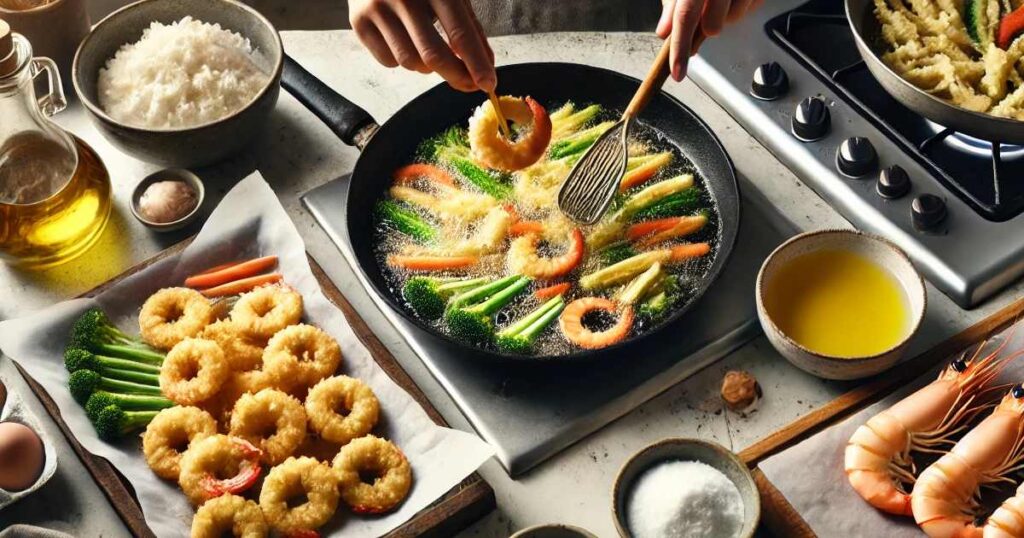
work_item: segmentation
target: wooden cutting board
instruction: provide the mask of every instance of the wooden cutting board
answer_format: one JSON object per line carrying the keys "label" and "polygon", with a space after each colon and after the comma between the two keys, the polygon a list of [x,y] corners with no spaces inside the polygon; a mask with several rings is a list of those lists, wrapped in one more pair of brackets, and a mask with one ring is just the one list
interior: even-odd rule
{"label": "wooden cutting board", "polygon": [[816,537],[815,533],[783,495],[757,467],[758,463],[793,446],[858,411],[876,402],[924,374],[938,363],[958,352],[992,337],[1020,319],[1024,309],[1024,298],[1022,298],[896,368],[872,378],[821,407],[814,410],[753,444],[739,454],[751,469],[760,492],[762,504],[762,526],[778,537],[791,538]]}
{"label": "wooden cutting board", "polygon": [[[450,537],[493,510],[496,504],[493,490],[478,473],[473,473],[450,491],[386,536],[390,538],[433,537]],[[155,537],[147,525],[130,484],[106,459],[91,454],[79,444],[61,417],[58,407],[42,387],[32,379],[19,366],[19,369],[95,480],[134,536]],[[393,356],[374,334],[313,258],[309,257],[312,271],[326,297],[341,309],[358,338],[367,348],[378,364],[391,378],[417,401],[435,423],[447,427],[446,422]],[[111,280],[83,294],[82,297],[93,296],[113,286],[123,279],[140,271],[162,259],[180,252],[190,243],[190,238],[133,267]]]}

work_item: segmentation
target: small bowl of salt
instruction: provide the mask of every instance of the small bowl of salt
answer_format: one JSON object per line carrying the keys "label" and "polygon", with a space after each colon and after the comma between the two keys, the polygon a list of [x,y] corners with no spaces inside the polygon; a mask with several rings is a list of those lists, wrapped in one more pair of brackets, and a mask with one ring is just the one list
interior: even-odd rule
{"label": "small bowl of salt", "polygon": [[621,468],[613,486],[613,514],[617,530],[622,538],[750,538],[755,532],[760,516],[760,497],[752,476],[746,466],[735,454],[718,444],[697,439],[671,438],[650,445],[632,456]]}

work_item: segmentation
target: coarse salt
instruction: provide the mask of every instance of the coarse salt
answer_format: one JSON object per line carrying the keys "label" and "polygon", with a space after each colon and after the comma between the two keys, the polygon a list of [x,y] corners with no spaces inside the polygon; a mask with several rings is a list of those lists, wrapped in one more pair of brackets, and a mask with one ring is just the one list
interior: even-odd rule
{"label": "coarse salt", "polygon": [[723,473],[704,463],[693,461],[671,461],[658,464],[644,472],[635,483],[627,503],[627,524],[634,538],[731,538],[737,536],[742,528],[744,517],[744,506],[738,488]]}

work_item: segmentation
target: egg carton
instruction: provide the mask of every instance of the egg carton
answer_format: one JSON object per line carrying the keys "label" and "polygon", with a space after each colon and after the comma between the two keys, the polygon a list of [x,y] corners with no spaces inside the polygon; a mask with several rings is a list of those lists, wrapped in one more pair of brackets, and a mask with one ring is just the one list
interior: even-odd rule
{"label": "egg carton", "polygon": [[[30,428],[38,435],[42,442],[44,451],[44,466],[41,474],[33,485],[24,490],[11,492],[0,488],[0,511],[22,498],[32,494],[52,478],[57,468],[58,463],[56,449],[38,419],[27,406],[19,394],[19,390],[13,389],[11,380],[0,378],[0,382],[7,387],[7,398],[0,410],[0,422],[14,422],[22,424]],[[19,389],[29,390],[24,383],[20,383]]]}

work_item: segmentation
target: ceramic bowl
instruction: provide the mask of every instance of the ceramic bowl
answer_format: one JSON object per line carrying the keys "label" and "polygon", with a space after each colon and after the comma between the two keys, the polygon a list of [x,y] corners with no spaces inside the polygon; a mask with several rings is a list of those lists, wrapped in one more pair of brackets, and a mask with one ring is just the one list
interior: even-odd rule
{"label": "ceramic bowl", "polygon": [[579,527],[563,524],[543,524],[529,527],[521,530],[510,536],[510,538],[598,538],[595,534]]}
{"label": "ceramic bowl", "polygon": [[[772,345],[793,365],[818,377],[837,380],[850,380],[875,375],[895,365],[905,353],[910,341],[919,328],[924,317],[927,299],[924,281],[905,253],[891,242],[876,236],[853,230],[824,230],[801,234],[780,245],[766,260],[760,269],[756,286],[756,302],[759,319],[765,333]],[[771,285],[775,273],[792,259],[814,251],[840,249],[854,252],[882,267],[895,277],[907,297],[911,320],[911,328],[904,339],[889,349],[872,356],[851,358],[830,356],[813,351],[792,340],[776,326],[764,304],[766,287]]]}
{"label": "ceramic bowl", "polygon": [[[252,8],[231,0],[142,0],[115,11],[98,23],[81,43],[74,58],[72,79],[77,94],[97,128],[116,146],[137,158],[166,166],[189,168],[215,163],[243,149],[264,126],[278,99],[284,54],[280,37],[269,21]],[[153,21],[168,23],[177,21],[187,15],[207,23],[216,23],[249,39],[256,52],[255,59],[260,68],[269,75],[267,84],[247,106],[224,118],[194,127],[157,129],[135,127],[114,120],[99,107],[97,82],[100,69],[125,44],[137,42]]]}
{"label": "ceramic bowl", "polygon": [[[180,169],[166,169],[154,173],[147,176],[137,184],[133,191],[131,199],[131,210],[134,217],[148,227],[159,232],[168,232],[178,230],[192,223],[197,217],[204,201],[205,197],[204,185],[200,178],[188,170]],[[185,182],[193,189],[197,196],[197,204],[188,214],[176,220],[164,223],[154,222],[146,219],[141,213],[139,206],[142,195],[152,183],[166,180],[177,180]]]}
{"label": "ceramic bowl", "polygon": [[627,501],[637,479],[644,472],[656,464],[668,461],[695,461],[707,464],[721,472],[733,482],[739,491],[744,507],[744,523],[737,538],[751,538],[756,530],[761,514],[760,496],[753,478],[747,466],[733,453],[717,443],[698,439],[670,438],[655,443],[641,450],[629,458],[621,468],[613,486],[613,515],[618,534],[623,538],[633,538],[627,523]]}

